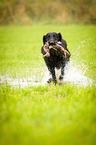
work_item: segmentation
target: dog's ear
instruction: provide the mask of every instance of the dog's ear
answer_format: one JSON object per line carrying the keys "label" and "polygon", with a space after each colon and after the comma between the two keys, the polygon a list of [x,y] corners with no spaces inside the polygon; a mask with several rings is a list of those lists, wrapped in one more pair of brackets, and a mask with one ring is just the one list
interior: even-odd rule
{"label": "dog's ear", "polygon": [[43,42],[45,45],[46,41],[46,35],[44,35],[43,38]]}
{"label": "dog's ear", "polygon": [[61,41],[62,40],[62,36],[61,33],[58,33],[58,41]]}

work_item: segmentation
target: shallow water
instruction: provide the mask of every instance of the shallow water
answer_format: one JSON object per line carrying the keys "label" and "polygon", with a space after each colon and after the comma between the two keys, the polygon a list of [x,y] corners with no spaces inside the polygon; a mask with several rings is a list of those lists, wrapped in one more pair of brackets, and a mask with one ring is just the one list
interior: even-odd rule
{"label": "shallow water", "polygon": [[[83,73],[80,69],[75,68],[73,63],[71,62],[70,62],[66,65],[65,70],[65,72],[64,79],[61,81],[58,82],[63,85],[64,84],[65,86],[65,83],[69,82],[70,84],[74,84],[80,86],[86,86],[91,85],[93,84],[93,80],[84,75],[84,71]],[[33,86],[44,85],[48,84],[46,83],[49,78],[49,73],[46,69],[46,68],[45,69],[46,71],[41,73],[43,73],[43,78],[41,78],[37,80],[35,76],[28,78],[19,78],[21,79],[15,78],[11,78],[3,76],[0,77],[0,84],[3,85],[7,83],[8,84],[12,86],[13,87],[20,87]],[[60,70],[57,71],[56,69],[56,73],[57,79],[60,74]]]}

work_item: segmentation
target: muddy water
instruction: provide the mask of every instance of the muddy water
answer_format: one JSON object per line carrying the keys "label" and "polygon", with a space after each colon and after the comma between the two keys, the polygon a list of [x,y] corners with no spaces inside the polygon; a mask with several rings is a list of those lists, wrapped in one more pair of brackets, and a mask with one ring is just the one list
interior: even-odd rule
{"label": "muddy water", "polygon": [[[93,84],[93,80],[84,75],[84,71],[83,73],[80,69],[75,68],[72,62],[69,62],[69,64],[67,64],[65,68],[65,72],[64,79],[60,82],[58,83],[62,84],[61,83],[65,85],[67,81],[68,82],[71,84],[74,84],[79,86],[83,86],[81,85],[86,86],[91,85]],[[17,78],[11,78],[3,76],[0,77],[0,84],[3,85],[7,83],[8,84],[14,87],[20,87],[18,86],[22,87],[31,86],[46,85],[48,83],[46,83],[49,77],[49,72],[46,72],[46,75],[45,72],[42,73],[44,73],[43,78],[37,79],[39,80],[35,79],[35,76],[32,77],[34,78],[26,78],[28,79],[24,78],[19,79]],[[56,73],[57,79],[60,74],[60,70],[57,71],[56,69]],[[37,81],[40,80],[42,81]]]}

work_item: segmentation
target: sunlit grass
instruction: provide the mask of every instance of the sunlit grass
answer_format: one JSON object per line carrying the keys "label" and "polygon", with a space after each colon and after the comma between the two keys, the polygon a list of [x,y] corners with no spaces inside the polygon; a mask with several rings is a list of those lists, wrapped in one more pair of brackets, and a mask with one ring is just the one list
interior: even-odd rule
{"label": "sunlit grass", "polygon": [[[62,86],[56,85],[55,87],[53,84],[44,86],[40,85],[39,87],[34,86],[22,88],[19,85],[19,88],[11,87],[5,81],[5,85],[0,84],[0,145],[37,145],[59,145],[95,145],[96,127],[96,88],[94,84],[90,86],[78,86],[67,83]],[[39,25],[34,26],[18,27],[0,27],[0,76],[11,77],[14,79],[17,78],[26,78],[35,76],[40,81],[42,81],[42,77],[46,70],[44,61],[41,54],[40,49],[42,45],[42,39],[43,35],[50,31],[61,32],[63,37],[68,43],[68,47],[72,55],[71,60],[73,63],[74,67],[79,68],[84,71],[86,76],[93,79],[94,83],[96,80],[96,31],[95,26],[84,26],[80,25],[58,26],[51,25],[47,26]]]}
{"label": "sunlit grass", "polygon": [[39,25],[41,26],[35,25],[37,26],[27,27],[29,26],[23,27],[1,27],[0,30],[0,75],[7,75],[11,77],[21,77],[32,76],[32,74],[36,74],[37,70],[38,72],[38,66],[40,70],[42,66],[45,66],[43,59],[41,55],[41,47],[43,44],[42,39],[44,34],[45,34],[50,31],[52,31],[61,32],[63,37],[67,42],[68,43],[68,47],[71,53],[72,54],[71,59],[76,67],[80,67],[82,70],[84,65],[86,66],[86,74],[90,77],[96,79],[96,56],[96,34],[95,36],[96,31],[95,26],[83,26],[81,25],[57,26],[52,25],[46,26]]}
{"label": "sunlit grass", "polygon": [[1,144],[27,144],[40,144],[38,145],[47,144],[63,144],[69,144],[67,145],[74,144],[93,145],[95,144],[95,140],[96,130],[95,131],[96,123],[96,91],[95,87],[85,87],[87,88],[67,85],[65,87],[63,86],[58,86],[58,84],[55,88],[54,85],[46,86],[31,87],[22,89],[17,89],[11,88],[7,86],[1,87],[0,92],[0,125],[0,131],[1,129],[0,136],[0,140]]}

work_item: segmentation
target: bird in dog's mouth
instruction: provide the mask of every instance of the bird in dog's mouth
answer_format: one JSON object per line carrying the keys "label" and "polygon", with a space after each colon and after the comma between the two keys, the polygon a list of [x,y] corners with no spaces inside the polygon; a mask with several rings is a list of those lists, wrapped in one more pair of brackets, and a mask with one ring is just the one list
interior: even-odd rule
{"label": "bird in dog's mouth", "polygon": [[42,56],[45,57],[50,57],[50,49],[52,49],[64,55],[62,56],[65,58],[66,58],[66,54],[70,56],[70,53],[66,50],[60,45],[62,43],[60,41],[54,44],[52,44],[50,45],[47,41],[44,46],[44,50],[46,54]]}

